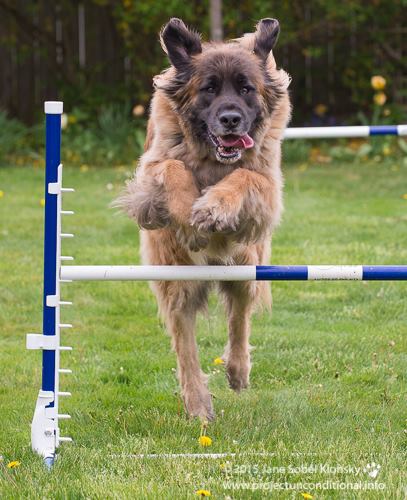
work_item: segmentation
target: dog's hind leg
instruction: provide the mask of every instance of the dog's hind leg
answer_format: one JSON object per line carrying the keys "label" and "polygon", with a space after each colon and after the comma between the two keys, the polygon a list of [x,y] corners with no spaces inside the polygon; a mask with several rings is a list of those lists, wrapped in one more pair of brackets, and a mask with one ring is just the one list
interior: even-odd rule
{"label": "dog's hind leg", "polygon": [[[226,374],[231,388],[238,392],[249,386],[249,379],[251,367],[249,338],[251,327],[250,323],[251,317],[254,307],[261,299],[264,292],[263,284],[259,282],[247,281],[249,282],[220,282],[220,289],[224,296],[228,323],[228,340],[223,357],[226,367]],[[241,265],[257,264],[258,260],[258,256],[255,247],[248,247],[243,254],[237,258],[235,263]]]}
{"label": "dog's hind leg", "polygon": [[172,344],[177,356],[178,376],[184,403],[187,413],[191,416],[204,418],[210,420],[214,419],[214,414],[211,396],[207,387],[207,376],[201,371],[198,355],[198,350],[195,335],[195,324],[197,311],[206,306],[207,296],[207,284],[196,282],[158,282],[155,287],[159,301],[161,311],[164,317],[167,328],[172,338]]}
{"label": "dog's hind leg", "polygon": [[224,282],[221,287],[225,297],[226,309],[228,320],[228,331],[229,339],[223,357],[226,367],[226,374],[231,388],[238,392],[248,387],[251,367],[249,338],[250,336],[250,320],[254,304],[257,294],[255,289],[257,284],[249,282]]}

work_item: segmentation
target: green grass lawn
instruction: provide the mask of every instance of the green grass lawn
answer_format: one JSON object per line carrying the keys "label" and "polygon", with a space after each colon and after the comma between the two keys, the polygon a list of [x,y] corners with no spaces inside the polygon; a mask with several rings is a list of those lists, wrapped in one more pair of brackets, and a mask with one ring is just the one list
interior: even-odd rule
{"label": "green grass lawn", "polygon": [[[72,331],[63,331],[63,343],[74,347],[73,353],[62,353],[62,366],[71,368],[74,375],[62,375],[61,390],[70,390],[73,397],[62,399],[61,410],[72,415],[71,421],[61,421],[62,435],[73,436],[74,443],[61,446],[58,460],[51,474],[44,469],[41,459],[31,452],[29,427],[41,379],[41,353],[25,350],[25,333],[41,331],[43,210],[39,203],[43,195],[43,169],[24,168],[0,168],[0,235],[1,247],[0,276],[0,456],[0,498],[196,498],[195,490],[210,490],[213,498],[303,498],[300,493],[309,492],[316,498],[372,498],[403,499],[406,494],[406,452],[407,285],[401,282],[277,283],[273,285],[274,314],[259,314],[254,318],[252,340],[254,346],[251,388],[239,396],[228,389],[222,368],[212,363],[223,351],[227,333],[221,304],[212,296],[209,315],[199,319],[198,337],[202,366],[209,376],[218,418],[207,430],[214,443],[204,451],[238,453],[228,460],[140,459],[130,456],[142,453],[199,453],[200,422],[186,419],[177,392],[174,355],[170,350],[170,342],[158,320],[155,300],[145,282],[63,284],[62,299],[74,301],[74,307],[63,309],[62,320],[74,324]],[[407,181],[407,165],[396,163],[333,164],[308,168],[286,165],[286,209],[283,223],[274,236],[273,262],[277,264],[407,264]],[[63,230],[75,233],[76,239],[64,241],[63,254],[75,256],[76,264],[138,264],[138,232],[132,222],[108,209],[108,204],[118,192],[126,177],[125,168],[80,170],[65,168],[65,186],[74,186],[77,193],[64,195],[64,209],[75,209],[75,216],[64,219]],[[259,483],[340,482],[350,484],[367,481],[385,484],[385,491],[312,491],[306,484],[297,491],[233,491],[225,481]],[[382,466],[376,480],[357,470],[374,461]],[[5,466],[12,459],[22,463],[12,471]],[[268,456],[252,455],[264,451]]]}

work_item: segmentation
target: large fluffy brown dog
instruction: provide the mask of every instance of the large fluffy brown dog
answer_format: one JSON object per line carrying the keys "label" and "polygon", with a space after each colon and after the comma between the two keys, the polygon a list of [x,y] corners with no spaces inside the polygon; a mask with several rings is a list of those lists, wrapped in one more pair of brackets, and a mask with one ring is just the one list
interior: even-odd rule
{"label": "large fluffy brown dog", "polygon": [[[202,43],[198,34],[187,29],[182,21],[174,18],[161,31],[161,43],[173,66],[154,79],[155,91],[152,102],[145,149],[134,177],[117,203],[142,227],[142,262],[151,265],[183,265],[204,264],[257,265],[269,263],[272,229],[279,223],[282,208],[282,175],[280,169],[280,142],[290,114],[288,93],[289,77],[282,69],[278,71],[271,51],[279,34],[279,23],[273,19],[264,19],[257,24],[256,32],[225,43]],[[196,312],[206,307],[209,284],[202,282],[154,282],[152,287],[171,336],[178,360],[178,374],[185,406],[190,415],[212,419],[214,412],[206,378],[200,368],[195,337]],[[230,386],[237,392],[248,386],[251,366],[249,348],[250,319],[253,308],[262,299],[270,305],[271,297],[267,284],[260,282],[221,282],[218,287],[224,297],[227,311],[229,339],[223,356]]]}

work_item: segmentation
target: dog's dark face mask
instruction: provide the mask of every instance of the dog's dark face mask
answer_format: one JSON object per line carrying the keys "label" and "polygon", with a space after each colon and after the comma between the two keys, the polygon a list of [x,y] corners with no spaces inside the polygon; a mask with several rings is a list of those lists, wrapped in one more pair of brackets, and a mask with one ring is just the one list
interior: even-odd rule
{"label": "dog's dark face mask", "polygon": [[279,25],[276,20],[268,19],[259,22],[255,36],[254,57],[236,44],[229,44],[225,47],[221,45],[210,47],[203,53],[199,35],[187,29],[180,19],[171,19],[161,33],[162,43],[176,72],[175,76],[166,90],[170,98],[174,101],[181,116],[187,122],[192,133],[200,142],[206,143],[211,153],[222,163],[234,163],[241,159],[244,151],[253,147],[256,139],[256,132],[266,113],[270,111],[270,89],[267,90],[267,73],[265,69],[265,62],[278,37]]}

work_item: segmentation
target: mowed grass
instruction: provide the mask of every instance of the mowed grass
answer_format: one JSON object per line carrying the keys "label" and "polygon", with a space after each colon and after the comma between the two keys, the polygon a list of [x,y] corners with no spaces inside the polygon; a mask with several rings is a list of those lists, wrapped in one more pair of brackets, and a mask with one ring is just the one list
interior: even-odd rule
{"label": "mowed grass", "polygon": [[[30,451],[30,425],[41,377],[41,352],[25,350],[25,333],[41,332],[42,304],[43,170],[28,168],[0,168],[1,257],[0,312],[0,453],[4,460],[0,472],[0,498],[196,498],[196,489],[210,490],[213,498],[303,498],[300,493],[309,492],[316,498],[404,498],[406,479],[406,382],[407,284],[402,282],[277,283],[273,284],[274,313],[257,314],[252,322],[253,366],[250,389],[237,396],[227,386],[222,368],[213,364],[227,340],[222,304],[213,296],[208,316],[199,319],[198,338],[202,367],[209,375],[218,418],[207,430],[214,443],[208,450],[199,447],[200,422],[185,418],[175,376],[175,357],[170,348],[170,342],[158,320],[156,304],[147,283],[63,283],[62,299],[73,300],[75,306],[63,308],[62,321],[74,324],[72,331],[63,330],[63,343],[74,347],[73,353],[63,353],[61,366],[73,369],[73,375],[61,375],[61,390],[72,391],[72,397],[61,400],[61,411],[72,414],[72,420],[61,422],[62,435],[73,436],[74,444],[63,444],[53,472],[46,472],[41,459]],[[285,217],[273,241],[273,264],[407,264],[407,202],[402,195],[407,192],[407,167],[396,161],[384,164],[335,164],[305,168],[286,164]],[[66,167],[64,185],[76,187],[76,193],[64,195],[64,209],[75,209],[75,216],[64,218],[63,229],[77,237],[63,242],[63,255],[75,255],[75,264],[138,264],[138,231],[133,223],[107,207],[124,183],[127,168],[82,170]],[[230,459],[139,459],[131,455],[143,453],[198,453],[203,451],[238,453]],[[312,490],[312,483],[381,483],[385,484],[383,491]],[[241,481],[258,485],[251,488],[266,488],[270,482],[300,484],[297,490],[230,489]],[[382,465],[376,480],[357,470],[372,462]],[[22,464],[12,471],[3,465],[18,459]]]}

